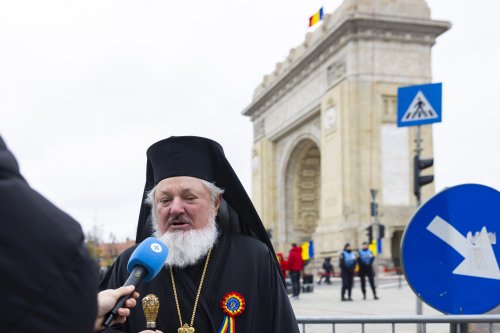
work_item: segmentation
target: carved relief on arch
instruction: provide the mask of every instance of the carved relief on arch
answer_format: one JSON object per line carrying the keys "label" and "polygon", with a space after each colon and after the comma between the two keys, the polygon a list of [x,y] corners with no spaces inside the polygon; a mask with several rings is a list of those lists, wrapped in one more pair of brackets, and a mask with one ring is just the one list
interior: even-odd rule
{"label": "carved relief on arch", "polygon": [[331,86],[337,83],[342,79],[345,77],[347,68],[346,67],[346,63],[345,59],[340,59],[330,64],[327,68],[327,86]]}
{"label": "carved relief on arch", "polygon": [[287,190],[286,197],[288,232],[292,238],[297,238],[297,236],[312,236],[317,226],[320,215],[320,168],[321,164],[319,147],[313,141],[306,139],[298,143],[290,157],[288,165],[286,178],[287,182]]}
{"label": "carved relief on arch", "polygon": [[265,136],[265,118],[261,118],[254,121],[253,130],[254,128],[254,141],[256,141],[260,139]]}

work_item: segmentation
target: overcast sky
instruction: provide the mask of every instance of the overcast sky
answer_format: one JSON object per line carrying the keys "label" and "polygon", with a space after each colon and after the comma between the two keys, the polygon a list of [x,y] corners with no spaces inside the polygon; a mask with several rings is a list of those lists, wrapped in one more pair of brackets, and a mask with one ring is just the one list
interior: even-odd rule
{"label": "overcast sky", "polygon": [[[2,0],[0,4],[0,133],[19,161],[22,172],[32,186],[79,221],[86,232],[97,225],[105,239],[111,231],[120,238],[134,238],[140,202],[145,179],[145,151],[150,144],[171,135],[198,135],[213,138],[222,144],[230,161],[249,192],[253,124],[241,112],[251,101],[254,88],[287,56],[290,49],[302,43],[308,30],[308,19],[322,4],[329,13],[340,4],[340,0],[322,2],[315,0],[190,1],[112,0],[59,1],[53,0]],[[500,122],[498,82],[500,76],[499,3],[491,0],[464,1],[427,0],[434,19],[451,21],[453,28],[440,37],[433,49],[433,82],[443,82],[443,123],[433,125],[434,135],[436,189],[473,181],[500,189]]]}

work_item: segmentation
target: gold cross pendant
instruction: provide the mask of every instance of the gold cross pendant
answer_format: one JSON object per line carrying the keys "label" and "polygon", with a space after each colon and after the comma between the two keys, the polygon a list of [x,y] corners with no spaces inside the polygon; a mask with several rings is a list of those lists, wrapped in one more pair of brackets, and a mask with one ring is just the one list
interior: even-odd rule
{"label": "gold cross pendant", "polygon": [[181,327],[178,329],[178,333],[194,333],[195,331],[196,330],[192,327],[188,326],[187,322],[186,324],[185,324]]}

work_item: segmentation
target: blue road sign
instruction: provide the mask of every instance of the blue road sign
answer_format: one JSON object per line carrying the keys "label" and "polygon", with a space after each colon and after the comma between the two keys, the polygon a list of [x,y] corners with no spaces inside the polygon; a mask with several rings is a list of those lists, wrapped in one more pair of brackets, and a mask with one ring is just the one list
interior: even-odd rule
{"label": "blue road sign", "polygon": [[482,314],[500,305],[500,271],[498,263],[500,256],[500,245],[496,238],[500,233],[500,192],[487,186],[475,184],[465,184],[445,189],[433,197],[417,210],[404,232],[401,248],[403,269],[408,282],[417,296],[433,308],[448,314]]}
{"label": "blue road sign", "polygon": [[423,125],[437,122],[441,122],[442,116],[442,83],[435,83],[436,84],[413,85],[415,86],[402,87],[398,88],[398,116],[397,123],[398,127],[409,126]]}

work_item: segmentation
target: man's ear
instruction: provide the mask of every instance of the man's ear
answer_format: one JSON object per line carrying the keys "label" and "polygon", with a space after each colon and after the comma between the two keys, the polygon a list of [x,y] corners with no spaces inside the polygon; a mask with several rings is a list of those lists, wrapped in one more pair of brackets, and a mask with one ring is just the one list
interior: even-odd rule
{"label": "man's ear", "polygon": [[214,207],[216,214],[220,206],[222,198],[222,194],[218,194],[214,201]]}

